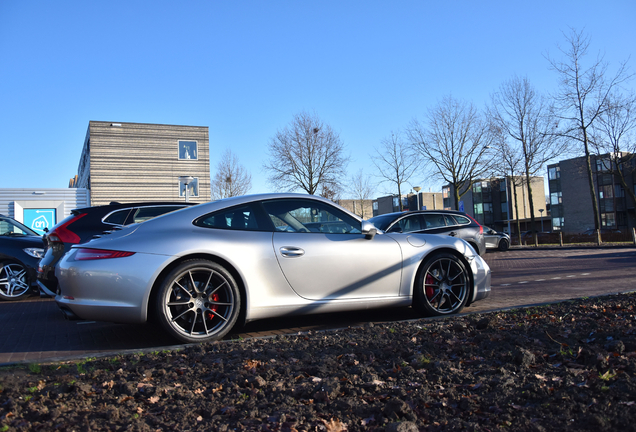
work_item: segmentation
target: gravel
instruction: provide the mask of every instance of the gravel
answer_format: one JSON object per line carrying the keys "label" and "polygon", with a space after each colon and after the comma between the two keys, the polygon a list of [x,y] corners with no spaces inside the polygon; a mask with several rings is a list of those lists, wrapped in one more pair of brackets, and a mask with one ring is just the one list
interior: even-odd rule
{"label": "gravel", "polygon": [[359,328],[193,345],[180,350],[88,359],[82,362],[23,365],[0,369],[0,431],[241,431],[441,431],[454,430],[493,431],[636,430],[636,329],[634,325],[636,294],[623,294],[510,311],[379,324],[369,323]]}

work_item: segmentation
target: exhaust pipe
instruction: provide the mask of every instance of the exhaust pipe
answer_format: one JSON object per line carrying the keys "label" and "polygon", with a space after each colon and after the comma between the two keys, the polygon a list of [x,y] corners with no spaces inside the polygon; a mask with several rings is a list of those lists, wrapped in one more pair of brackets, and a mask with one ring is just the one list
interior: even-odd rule
{"label": "exhaust pipe", "polygon": [[66,320],[71,321],[82,320],[77,315],[70,310],[66,308],[60,308],[61,311],[65,319]]}

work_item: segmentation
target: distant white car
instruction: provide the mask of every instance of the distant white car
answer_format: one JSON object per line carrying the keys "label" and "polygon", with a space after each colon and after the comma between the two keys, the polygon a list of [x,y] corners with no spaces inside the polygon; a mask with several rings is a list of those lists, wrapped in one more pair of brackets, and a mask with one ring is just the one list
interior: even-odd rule
{"label": "distant white car", "polygon": [[457,313],[472,302],[488,297],[491,287],[490,266],[462,239],[431,234],[386,233],[326,199],[309,195],[291,194],[264,194],[231,198],[174,211],[73,247],[62,259],[56,269],[60,289],[55,299],[68,318],[142,324],[154,315],[167,332],[183,342],[200,342],[218,339],[226,335],[241,317],[245,322],[264,318],[387,307],[412,306],[428,317]]}
{"label": "distant white car", "polygon": [[485,245],[487,249],[497,249],[501,251],[507,251],[510,246],[510,236],[507,234],[502,232],[498,232],[491,228],[484,227],[484,233]]}

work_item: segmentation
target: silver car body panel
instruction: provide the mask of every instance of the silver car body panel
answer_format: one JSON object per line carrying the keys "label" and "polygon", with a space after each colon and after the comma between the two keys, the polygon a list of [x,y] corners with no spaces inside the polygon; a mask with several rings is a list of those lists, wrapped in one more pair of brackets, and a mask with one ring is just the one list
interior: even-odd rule
{"label": "silver car body panel", "polygon": [[[74,248],[61,260],[56,270],[61,289],[55,300],[60,307],[68,309],[81,318],[126,323],[144,323],[148,318],[150,292],[160,283],[162,274],[177,263],[190,258],[213,259],[234,270],[239,283],[244,289],[247,321],[278,316],[343,311],[396,306],[409,306],[412,301],[412,291],[420,264],[430,252],[445,250],[464,256],[472,271],[475,287],[470,302],[486,297],[490,290],[490,268],[464,240],[425,234],[385,234],[380,231],[373,239],[366,239],[364,234],[329,234],[228,230],[195,226],[192,222],[200,216],[220,209],[253,201],[286,197],[320,200],[351,214],[328,200],[297,194],[266,194],[233,198],[181,209],[123,229]],[[132,256],[112,259],[77,261],[75,256],[79,247],[134,252]]]}

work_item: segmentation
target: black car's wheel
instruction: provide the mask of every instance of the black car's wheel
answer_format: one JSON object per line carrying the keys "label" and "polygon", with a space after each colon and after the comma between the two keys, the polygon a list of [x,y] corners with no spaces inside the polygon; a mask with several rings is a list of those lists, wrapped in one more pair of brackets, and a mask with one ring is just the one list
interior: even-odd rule
{"label": "black car's wheel", "polygon": [[170,272],[163,282],[159,289],[155,305],[158,319],[170,334],[185,343],[218,340],[227,334],[235,324],[239,315],[241,300],[239,289],[231,274],[223,267],[213,262],[205,260],[190,260],[183,263]]}
{"label": "black car's wheel", "polygon": [[510,245],[508,241],[504,239],[501,239],[498,246],[498,250],[503,252],[508,250]]}
{"label": "black car's wheel", "polygon": [[5,262],[0,264],[0,300],[15,301],[28,297],[30,290],[30,283],[27,271],[22,265],[14,262]]}
{"label": "black car's wheel", "polygon": [[460,312],[466,304],[468,299],[470,279],[467,268],[459,258],[451,254],[444,253],[431,256],[421,267],[414,290],[414,307],[427,316],[435,316],[446,315]]}

